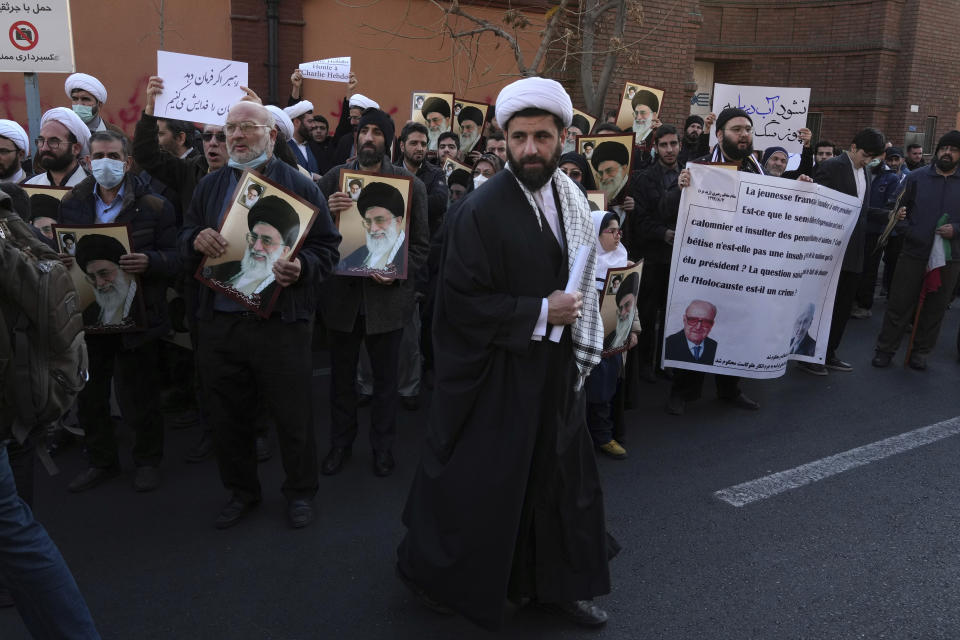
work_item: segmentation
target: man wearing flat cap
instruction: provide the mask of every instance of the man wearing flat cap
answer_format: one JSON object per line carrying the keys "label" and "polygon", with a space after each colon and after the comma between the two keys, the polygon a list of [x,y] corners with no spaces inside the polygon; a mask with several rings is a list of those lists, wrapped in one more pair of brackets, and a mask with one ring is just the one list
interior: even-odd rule
{"label": "man wearing flat cap", "polygon": [[296,157],[298,164],[306,169],[316,181],[319,177],[319,167],[315,156],[310,146],[310,142],[312,138],[313,116],[313,104],[309,101],[303,100],[294,105],[286,107],[283,111],[290,117],[293,125],[293,136],[287,142]]}
{"label": "man wearing flat cap", "polygon": [[474,106],[465,106],[460,112],[457,117],[460,130],[460,149],[464,155],[468,154],[473,151],[481,137],[483,122],[483,112],[478,108]]}
{"label": "man wearing flat cap", "polygon": [[[709,155],[698,158],[692,162],[736,162],[739,171],[763,175],[764,171],[753,154],[753,121],[744,110],[730,107],[723,110],[716,118],[716,133],[718,143]],[[684,414],[686,402],[700,398],[705,376],[704,372],[676,368],[666,409],[671,416]],[[738,377],[716,374],[715,379],[718,398],[732,406],[748,410],[758,410],[760,405],[741,391]],[[680,172],[677,183],[680,188],[667,191],[660,206],[660,213],[666,229],[675,230],[682,190],[690,185],[690,171],[685,169]]]}
{"label": "man wearing flat cap", "polygon": [[450,122],[451,111],[449,102],[442,98],[437,96],[433,96],[425,100],[424,105],[420,108],[421,114],[428,129],[428,150],[436,151],[440,134],[451,129]]}
{"label": "man wearing flat cap", "polygon": [[75,187],[88,177],[79,160],[86,154],[89,139],[91,134],[87,126],[73,110],[62,107],[57,107],[44,112],[40,122],[40,133],[36,140],[37,144],[37,159],[40,165],[45,171],[34,176],[26,181],[26,185]]}
{"label": "man wearing flat cap", "polygon": [[[407,533],[398,550],[398,575],[426,606],[442,611],[454,610],[487,629],[503,625],[505,601],[530,602],[581,625],[601,626],[608,616],[590,600],[610,590],[608,559],[615,545],[606,533],[601,485],[585,416],[583,381],[599,361],[604,337],[595,284],[596,236],[586,195],[557,167],[574,108],[560,83],[537,77],[518,80],[500,91],[495,110],[507,141],[508,169],[495,174],[483,186],[464,197],[446,219],[434,314],[435,388],[421,460],[402,516]],[[586,265],[573,293],[563,292],[579,248],[587,250]]]}
{"label": "man wearing flat cap", "polygon": [[33,176],[23,162],[30,149],[28,136],[22,127],[12,120],[0,119],[0,182],[10,182],[18,184]]}
{"label": "man wearing flat cap", "polygon": [[590,161],[597,175],[599,189],[606,194],[608,204],[616,201],[617,197],[628,183],[630,176],[630,158],[629,151],[622,143],[611,141],[605,141],[598,144],[590,157]]}
{"label": "man wearing flat cap", "polygon": [[[370,462],[375,475],[383,477],[391,474],[395,466],[393,447],[396,436],[399,401],[398,365],[403,329],[415,309],[415,274],[426,260],[429,250],[428,201],[426,188],[421,180],[402,167],[392,164],[386,154],[389,143],[394,139],[394,125],[390,115],[379,109],[366,109],[360,119],[357,137],[358,156],[355,161],[332,168],[320,181],[320,188],[327,197],[331,212],[341,216],[353,203],[349,195],[339,190],[340,170],[374,172],[390,176],[405,176],[413,178],[409,215],[404,236],[407,246],[407,278],[399,279],[377,272],[360,276],[335,275],[321,289],[320,308],[331,338],[331,436],[330,449],[321,466],[322,474],[337,474],[351,454],[358,430],[356,376],[361,343],[366,346],[374,379],[371,402],[370,442],[372,453]],[[399,220],[389,208],[371,217],[383,219],[385,226],[396,228]],[[340,224],[358,224],[359,221],[342,218]],[[382,225],[371,220],[371,230]]]}
{"label": "man wearing flat cap", "polygon": [[123,132],[121,128],[102,119],[101,109],[107,100],[107,91],[104,85],[94,76],[82,73],[74,73],[67,77],[65,84],[65,93],[72,103],[72,109],[88,127],[90,132],[110,130],[122,135]]}
{"label": "man wearing flat cap", "polygon": [[204,276],[222,283],[249,297],[258,296],[260,300],[269,301],[276,287],[273,265],[279,260],[286,259],[295,246],[300,228],[298,215],[290,204],[278,196],[266,196],[258,199],[250,209],[247,216],[248,231],[244,253],[241,259],[209,267],[204,270]]}
{"label": "man wearing flat cap", "polygon": [[129,171],[132,160],[127,154],[125,138],[109,129],[91,134],[89,160],[94,171],[60,201],[59,222],[68,227],[91,225],[127,224],[132,251],[126,252],[120,242],[99,233],[92,241],[88,235],[78,240],[75,258],[63,253],[60,258],[69,266],[75,259],[97,292],[98,313],[88,310],[85,319],[88,323],[114,325],[126,320],[130,294],[136,275],[146,314],[137,325],[122,333],[86,333],[86,341],[90,360],[89,379],[78,400],[78,418],[84,430],[89,467],[72,480],[67,488],[73,492],[88,490],[117,475],[121,469],[110,410],[111,382],[126,425],[134,430],[137,438],[132,452],[136,471],[132,482],[136,491],[152,491],[160,485],[159,466],[163,453],[163,426],[157,398],[160,341],[170,330],[166,301],[166,288],[182,267],[176,248],[175,213],[170,202],[154,194]]}
{"label": "man wearing flat cap", "polygon": [[[295,258],[274,261],[271,272],[280,292],[270,318],[263,318],[231,298],[204,286],[199,289],[197,302],[198,352],[197,362],[214,431],[221,481],[231,495],[213,524],[221,530],[236,525],[260,503],[261,495],[256,448],[258,405],[264,403],[275,421],[285,476],[281,490],[287,501],[287,517],[291,528],[306,527],[314,518],[313,500],[318,488],[318,479],[312,403],[304,400],[311,397],[311,345],[318,287],[339,260],[338,247],[340,238],[322,196],[313,181],[275,156],[273,150],[277,134],[273,115],[260,104],[242,100],[229,110],[224,127],[229,165],[209,174],[197,186],[178,241],[188,274],[196,271],[203,257],[219,258],[227,251],[228,241],[218,232],[225,212],[224,203],[233,198],[244,170],[253,170],[317,208],[318,213]],[[265,244],[267,225],[251,225],[265,232],[253,239],[254,251]],[[284,224],[276,220],[272,225],[279,233]],[[250,246],[253,230],[245,242]]]}
{"label": "man wearing flat cap", "polygon": [[[402,195],[394,186],[380,182],[370,182],[360,193],[357,204],[362,224],[365,230],[366,243],[342,260],[338,268],[380,270],[392,276],[401,270],[405,258],[406,242],[404,231],[405,207]],[[356,221],[347,221],[348,225]]]}

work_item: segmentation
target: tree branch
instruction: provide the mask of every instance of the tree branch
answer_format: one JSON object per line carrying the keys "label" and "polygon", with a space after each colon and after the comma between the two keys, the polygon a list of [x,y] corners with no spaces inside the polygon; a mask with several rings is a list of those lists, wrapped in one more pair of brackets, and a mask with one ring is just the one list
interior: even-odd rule
{"label": "tree branch", "polygon": [[[524,75],[534,75],[538,70],[552,42],[553,35],[556,30],[558,24],[563,15],[569,0],[560,0],[559,5],[552,10],[553,12],[542,34],[541,43],[534,57],[530,70],[530,74],[524,73]],[[520,72],[525,72],[522,68]]]}

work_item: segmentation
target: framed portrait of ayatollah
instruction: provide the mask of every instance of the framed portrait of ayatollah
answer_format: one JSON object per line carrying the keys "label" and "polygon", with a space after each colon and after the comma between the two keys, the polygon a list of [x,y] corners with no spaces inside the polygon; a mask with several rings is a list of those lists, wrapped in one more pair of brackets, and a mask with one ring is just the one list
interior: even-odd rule
{"label": "framed portrait of ayatollah", "polygon": [[127,224],[91,225],[56,225],[51,226],[60,252],[73,258],[70,274],[76,288],[85,331],[90,334],[131,332],[146,329],[145,305],[139,276],[125,271],[121,264],[123,256],[132,252],[129,230]]}
{"label": "framed portrait of ayatollah", "polygon": [[216,258],[204,257],[195,275],[196,279],[216,292],[229,298],[264,317],[270,317],[281,289],[276,282],[273,267],[280,260],[294,260],[318,213],[318,209],[302,198],[255,172],[247,171],[241,175],[218,232],[227,240],[227,252]]}
{"label": "framed portrait of ayatollah", "polygon": [[453,93],[435,92],[421,92],[412,93],[412,107],[411,120],[425,125],[428,130],[428,150],[436,151],[438,147],[438,141],[440,134],[452,130],[452,126],[455,97]]}
{"label": "framed portrait of ayatollah", "polygon": [[600,313],[603,324],[604,336],[602,356],[607,356],[625,351],[628,347],[629,337],[638,312],[637,306],[643,265],[642,261],[631,267],[608,269],[605,285],[600,298]]}
{"label": "framed portrait of ayatollah", "polygon": [[460,142],[460,152],[464,157],[473,150],[483,136],[483,128],[489,108],[489,104],[469,101],[457,98],[455,102],[452,122],[453,132],[459,136]]}
{"label": "framed portrait of ayatollah", "polygon": [[590,136],[578,136],[577,141],[577,151],[586,157],[598,188],[605,194],[607,206],[619,205],[627,194],[631,170],[632,158],[634,148],[631,134],[605,134]]}
{"label": "framed portrait of ayatollah", "polygon": [[408,177],[341,169],[339,183],[341,191],[349,194],[352,182],[361,181],[363,186],[349,208],[340,212],[337,221],[342,238],[340,246],[340,260],[335,269],[335,274],[351,276],[369,276],[375,274],[396,279],[407,279],[408,234],[412,195],[412,178]]}
{"label": "framed portrait of ayatollah", "polygon": [[625,131],[632,131],[636,145],[640,144],[649,138],[662,106],[664,91],[632,82],[626,82],[624,88],[616,123],[618,127]]}

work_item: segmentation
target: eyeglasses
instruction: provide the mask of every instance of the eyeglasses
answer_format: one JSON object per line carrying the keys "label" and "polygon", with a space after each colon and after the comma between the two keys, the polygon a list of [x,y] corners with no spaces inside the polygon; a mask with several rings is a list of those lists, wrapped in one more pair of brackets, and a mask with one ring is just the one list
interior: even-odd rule
{"label": "eyeglasses", "polygon": [[568,176],[576,180],[577,179],[581,178],[583,174],[580,170],[576,169],[567,169],[561,168],[561,171]]}
{"label": "eyeglasses", "polygon": [[269,126],[247,121],[239,123],[226,123],[224,127],[224,131],[226,135],[231,135],[239,129],[240,133],[245,136],[251,134],[256,128],[270,128]]}
{"label": "eyeglasses", "polygon": [[699,318],[686,316],[684,318],[687,325],[693,326],[701,326],[705,328],[711,328],[714,324],[714,320],[706,318]]}
{"label": "eyeglasses", "polygon": [[111,281],[115,277],[117,272],[116,269],[103,269],[90,273],[84,274],[84,278],[91,284],[95,284],[97,280],[106,281]]}
{"label": "eyeglasses", "polygon": [[217,141],[222,143],[226,141],[226,133],[222,132],[205,132],[201,134],[201,137],[204,142],[210,142],[215,136]]}
{"label": "eyeglasses", "polygon": [[378,227],[383,227],[390,223],[396,216],[378,216],[371,219],[365,217],[361,220],[363,225],[366,229],[370,229],[374,224]]}
{"label": "eyeglasses", "polygon": [[621,236],[623,232],[621,228],[617,228],[615,229],[605,229],[600,233],[602,233]]}
{"label": "eyeglasses", "polygon": [[73,144],[73,143],[64,141],[57,138],[52,138],[48,139],[41,137],[37,137],[34,141],[38,149],[45,145],[52,150],[58,150],[62,146],[66,144]]}
{"label": "eyeglasses", "polygon": [[275,240],[268,236],[257,234],[249,231],[246,235],[246,240],[251,247],[255,245],[259,239],[263,248],[268,250],[272,247],[277,246],[283,246],[283,242]]}

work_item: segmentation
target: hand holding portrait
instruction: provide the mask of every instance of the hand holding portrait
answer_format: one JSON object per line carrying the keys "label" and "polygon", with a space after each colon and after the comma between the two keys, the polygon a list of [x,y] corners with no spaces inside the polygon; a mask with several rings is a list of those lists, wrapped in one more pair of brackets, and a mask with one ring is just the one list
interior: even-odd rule
{"label": "hand holding portrait", "polygon": [[119,260],[119,265],[125,272],[135,274],[142,274],[149,268],[149,258],[146,254],[140,253],[128,253],[121,256]]}
{"label": "hand holding portrait", "polygon": [[328,198],[328,207],[332,213],[340,213],[348,209],[353,205],[354,201],[348,194],[341,192],[335,192]]}
{"label": "hand holding portrait", "polygon": [[295,258],[292,260],[279,260],[274,263],[273,267],[273,271],[277,284],[282,287],[288,287],[295,283],[299,278],[302,267],[299,258]]}
{"label": "hand holding portrait", "polygon": [[207,228],[200,231],[193,243],[194,249],[206,256],[214,258],[220,257],[226,250],[228,244],[226,239],[216,230],[211,228]]}

